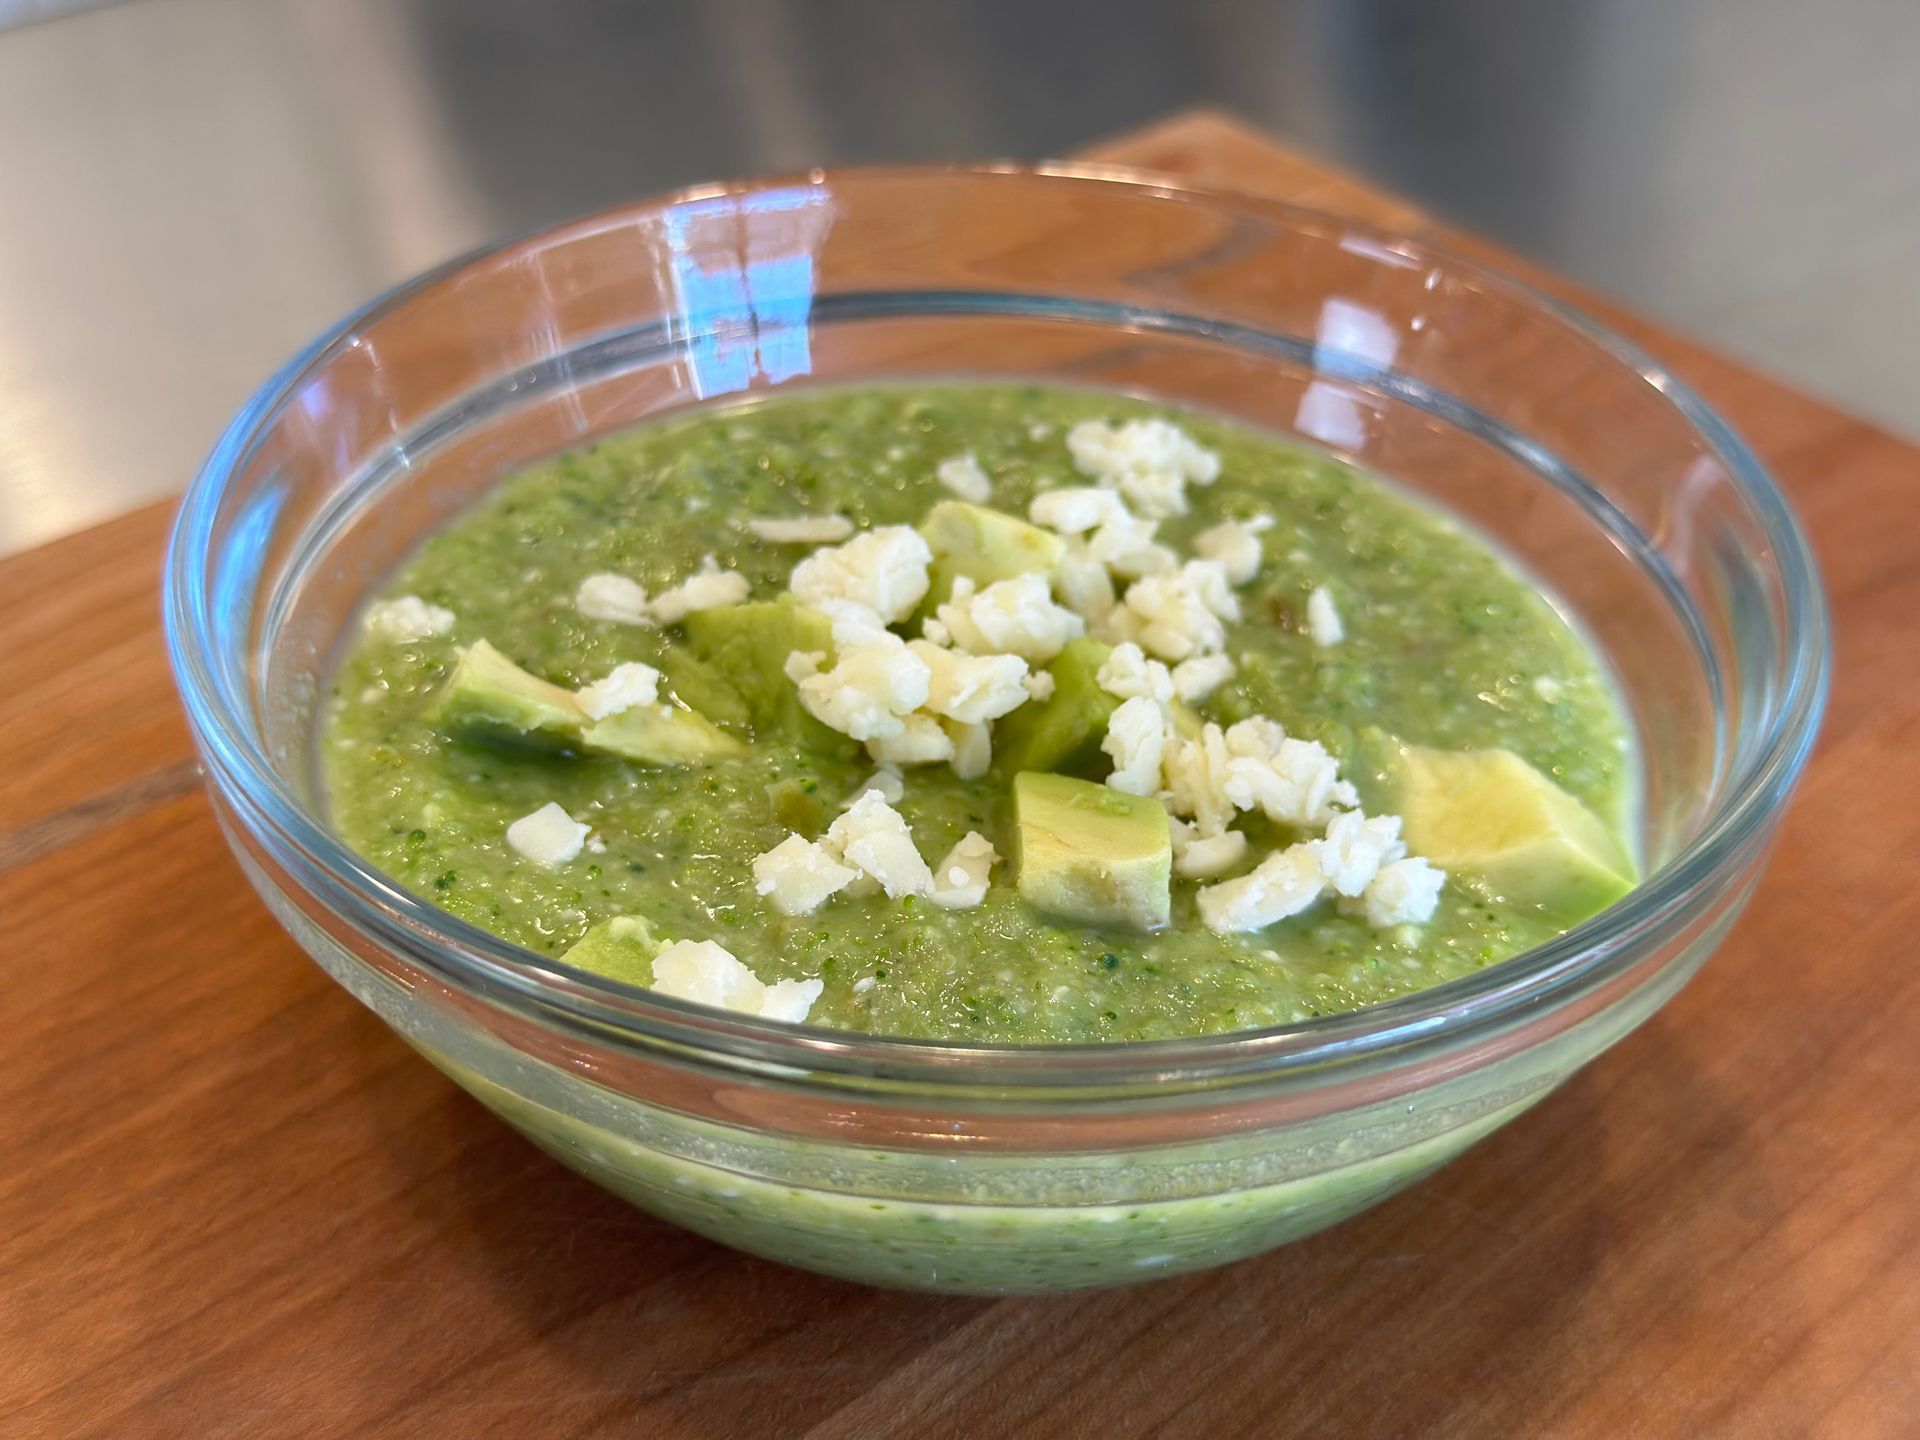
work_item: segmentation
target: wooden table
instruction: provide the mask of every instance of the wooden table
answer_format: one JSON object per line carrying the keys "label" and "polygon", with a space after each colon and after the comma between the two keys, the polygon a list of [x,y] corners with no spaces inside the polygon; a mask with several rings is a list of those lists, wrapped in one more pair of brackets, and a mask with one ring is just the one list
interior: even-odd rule
{"label": "wooden table", "polygon": [[[452,1088],[300,955],[242,883],[201,797],[161,651],[155,579],[167,513],[148,509],[0,565],[0,1432],[9,1435],[1061,1435],[1920,1435],[1920,648],[1920,450],[1601,303],[1575,296],[1670,363],[1740,427],[1792,494],[1820,550],[1838,621],[1832,715],[1763,889],[1722,953],[1672,1006],[1550,1100],[1433,1179],[1335,1231],[1225,1271],[1101,1295],[995,1302],[874,1292],[742,1257],[636,1213],[545,1159]],[[1203,113],[1101,147],[1098,157],[1361,215],[1514,263],[1223,118]]]}

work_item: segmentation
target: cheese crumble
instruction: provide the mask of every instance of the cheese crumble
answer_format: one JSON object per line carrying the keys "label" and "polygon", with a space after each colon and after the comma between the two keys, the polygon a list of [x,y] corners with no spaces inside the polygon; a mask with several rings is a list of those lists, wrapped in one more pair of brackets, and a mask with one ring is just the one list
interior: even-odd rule
{"label": "cheese crumble", "polygon": [[394,644],[407,644],[449,633],[458,621],[455,613],[449,609],[425,601],[418,596],[406,595],[376,603],[367,610],[363,624],[367,633]]}
{"label": "cheese crumble", "polygon": [[549,803],[511,823],[506,830],[506,841],[511,848],[525,858],[541,866],[556,867],[572,862],[578,856],[588,836],[590,827],[575,821],[558,803]]}
{"label": "cheese crumble", "polygon": [[1209,886],[1198,891],[1197,904],[1203,923],[1218,935],[1261,929],[1308,909],[1324,893],[1326,880],[1312,851],[1299,843],[1268,857],[1246,876]]}
{"label": "cheese crumble", "polygon": [[857,605],[888,623],[904,619],[928,592],[931,552],[924,538],[910,526],[888,526],[862,532],[840,546],[820,549],[800,562],[791,574],[789,588],[798,600],[829,611],[835,601]]}
{"label": "cheese crumble", "polygon": [[657,702],[661,673],[652,666],[637,662],[619,664],[607,676],[580,689],[575,697],[584,712],[592,719],[601,720],[640,706],[652,705]]}
{"label": "cheese crumble", "polygon": [[1113,761],[1113,770],[1105,782],[1112,788],[1136,795],[1152,795],[1159,788],[1163,755],[1167,736],[1167,718],[1164,704],[1146,695],[1137,695],[1118,706],[1111,716],[1101,748]]}
{"label": "cheese crumble", "polygon": [[1246,522],[1226,521],[1203,530],[1194,537],[1193,549],[1200,557],[1215,561],[1221,565],[1231,583],[1239,587],[1250,583],[1258,573],[1262,559],[1260,535],[1275,524],[1271,516],[1261,516]]}
{"label": "cheese crumble", "polygon": [[664,945],[652,962],[653,989],[662,994],[736,1012],[794,1023],[803,1022],[825,987],[819,978],[763,985],[744,964],[714,940],[674,941]]}
{"label": "cheese crumble", "polygon": [[986,504],[992,497],[991,481],[971,453],[951,457],[939,463],[935,471],[936,479],[959,499],[976,504]]}
{"label": "cheese crumble", "polygon": [[575,607],[585,618],[610,623],[647,627],[655,625],[646,589],[628,577],[611,573],[601,573],[587,576],[576,589]]}
{"label": "cheese crumble", "polygon": [[1185,493],[1188,483],[1209,485],[1219,476],[1219,456],[1195,443],[1178,425],[1158,418],[1129,420],[1118,426],[1100,421],[1084,421],[1072,426],[1065,441],[1079,471],[1120,492],[1135,510],[1152,517],[1185,514],[1188,507]]}
{"label": "cheese crumble", "polygon": [[1179,699],[1190,704],[1201,704],[1220,686],[1235,675],[1236,667],[1232,659],[1222,653],[1193,657],[1173,667],[1170,678],[1175,692]]}
{"label": "cheese crumble", "polygon": [[1032,663],[1051,661],[1068,642],[1085,634],[1086,625],[1078,614],[1053,602],[1045,576],[1024,573],[977,589],[973,581],[965,576],[955,579],[951,598],[935,610],[937,619],[950,636],[954,646],[975,655],[1012,654]]}
{"label": "cheese crumble", "polygon": [[674,625],[689,613],[742,604],[751,590],[748,580],[740,574],[720,568],[712,555],[707,555],[696,575],[654,597],[651,612],[657,624]]}
{"label": "cheese crumble", "polygon": [[1308,634],[1314,645],[1325,649],[1340,644],[1345,638],[1344,625],[1330,593],[1325,585],[1315,587],[1309,596],[1306,609]]}
{"label": "cheese crumble", "polygon": [[932,874],[916,848],[904,818],[890,806],[878,791],[869,791],[832,823],[821,843],[831,856],[859,872],[859,878],[847,888],[850,894],[869,893],[877,887],[893,900],[908,894],[926,896],[932,888]]}
{"label": "cheese crumble", "polygon": [[1407,857],[1384,865],[1366,888],[1363,898],[1363,913],[1369,924],[1380,927],[1404,924],[1423,924],[1431,920],[1437,908],[1438,897],[1446,879],[1446,872],[1433,866],[1422,857]]}
{"label": "cheese crumble", "polygon": [[1148,658],[1137,644],[1127,641],[1113,647],[1096,674],[1096,682],[1103,691],[1122,699],[1145,697],[1163,704],[1171,702],[1177,692],[1173,675],[1163,662]]}
{"label": "cheese crumble", "polygon": [[971,908],[983,903],[989,887],[991,870],[999,857],[993,845],[977,832],[969,831],[935,868],[933,888],[929,897],[934,904],[950,909]]}
{"label": "cheese crumble", "polygon": [[755,518],[747,521],[748,529],[761,540],[778,544],[798,543],[817,544],[838,542],[848,538],[856,531],[853,521],[843,514],[787,518]]}
{"label": "cheese crumble", "polygon": [[857,877],[857,871],[836,861],[822,846],[795,833],[770,850],[754,858],[751,867],[757,894],[766,898],[776,911],[788,917],[812,913],[829,897],[843,889]]}

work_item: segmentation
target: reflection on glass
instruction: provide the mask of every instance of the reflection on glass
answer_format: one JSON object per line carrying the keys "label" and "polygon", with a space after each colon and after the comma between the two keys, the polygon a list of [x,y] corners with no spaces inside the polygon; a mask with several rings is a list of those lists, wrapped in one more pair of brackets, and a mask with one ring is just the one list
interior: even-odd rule
{"label": "reflection on glass", "polygon": [[695,391],[703,397],[745,389],[757,374],[774,384],[811,371],[808,325],[815,285],[815,255],[831,226],[831,197],[824,187],[794,187],[741,195],[719,195],[668,210],[664,218],[667,269],[683,323],[690,331],[689,360]]}

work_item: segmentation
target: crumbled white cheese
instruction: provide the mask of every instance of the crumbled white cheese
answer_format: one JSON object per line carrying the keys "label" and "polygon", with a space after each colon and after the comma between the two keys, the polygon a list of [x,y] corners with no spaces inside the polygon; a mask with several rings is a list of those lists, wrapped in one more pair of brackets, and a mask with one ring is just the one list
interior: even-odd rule
{"label": "crumbled white cheese", "polygon": [[628,577],[610,573],[599,573],[586,577],[576,589],[575,608],[587,619],[636,626],[654,626],[655,622],[645,588]]}
{"label": "crumbled white cheese", "polygon": [[1027,661],[1014,654],[970,654],[947,649],[923,639],[910,642],[908,648],[929,667],[930,681],[925,708],[933,713],[971,726],[1003,716],[1026,701],[1028,694],[1024,681],[1028,673]]}
{"label": "crumbled white cheese", "polygon": [[989,886],[991,869],[999,857],[993,846],[979,832],[968,832],[934,869],[934,885],[929,897],[934,904],[950,909],[971,908],[983,903]]}
{"label": "crumbled white cheese", "polygon": [[720,568],[711,554],[703,558],[702,567],[695,575],[655,597],[651,609],[655,621],[662,625],[673,625],[692,612],[739,605],[749,597],[750,585],[746,578],[738,573]]}
{"label": "crumbled white cheese", "polygon": [[576,822],[558,803],[550,802],[506,827],[507,845],[524,857],[542,866],[555,867],[569,863],[578,856],[589,833],[589,826]]}
{"label": "crumbled white cheese", "polygon": [[1163,798],[1173,814],[1192,818],[1202,834],[1220,833],[1232,819],[1236,809],[1225,793],[1231,757],[1227,749],[1221,726],[1208,721],[1197,736],[1184,739],[1176,738],[1168,744],[1162,763],[1166,788]]}
{"label": "crumbled white cheese", "polygon": [[1408,857],[1383,865],[1364,892],[1364,917],[1374,926],[1427,923],[1433,916],[1441,889],[1447,877],[1445,872],[1419,857]]}
{"label": "crumbled white cheese", "polygon": [[1358,804],[1353,785],[1339,778],[1337,761],[1319,743],[1288,738],[1281,727],[1265,717],[1252,717],[1224,730],[1209,721],[1197,736],[1170,740],[1163,763],[1166,787],[1162,797],[1174,815],[1193,817],[1202,834],[1214,834],[1225,828],[1236,811],[1258,810],[1280,823],[1317,827],[1326,825],[1338,809]]}
{"label": "crumbled white cheese", "polygon": [[1176,688],[1173,676],[1163,662],[1148,658],[1137,644],[1129,641],[1113,647],[1096,674],[1096,682],[1102,690],[1123,700],[1143,696],[1162,704],[1170,703],[1175,698]]}
{"label": "crumbled white cheese", "polygon": [[1354,803],[1352,787],[1339,778],[1337,760],[1318,742],[1289,738],[1274,722],[1256,717],[1229,727],[1224,738],[1230,758],[1221,792],[1237,810],[1258,810],[1276,822],[1309,826],[1324,826],[1333,815],[1335,806]]}
{"label": "crumbled white cheese", "polygon": [[936,469],[936,479],[961,500],[976,504],[986,504],[992,497],[991,481],[971,453],[951,457],[939,463]]}
{"label": "crumbled white cheese", "polygon": [[1270,516],[1261,516],[1247,522],[1225,521],[1200,532],[1193,537],[1192,548],[1200,557],[1218,562],[1233,585],[1245,585],[1255,577],[1261,565],[1262,551],[1259,535],[1274,524]]}
{"label": "crumbled white cheese", "polygon": [[824,988],[822,980],[784,981],[764,986],[743,963],[715,941],[674,941],[664,945],[653,961],[653,989],[662,994],[736,1012],[796,1023],[803,1021]]}
{"label": "crumbled white cheese", "polygon": [[1345,897],[1357,897],[1371,885],[1381,868],[1406,856],[1406,847],[1399,837],[1401,817],[1390,815],[1369,817],[1357,810],[1334,814],[1327,824],[1323,838],[1309,842],[1331,889]]}
{"label": "crumbled white cheese", "polygon": [[1199,704],[1208,698],[1219,685],[1232,678],[1236,669],[1234,661],[1223,653],[1193,657],[1181,662],[1171,670],[1171,678],[1174,690],[1178,698],[1190,704]]}
{"label": "crumbled white cheese", "polygon": [[1173,871],[1177,876],[1190,879],[1208,879],[1216,877],[1235,867],[1244,857],[1248,849],[1248,840],[1243,832],[1229,830],[1205,836],[1194,827],[1178,819],[1170,819],[1173,855]]}
{"label": "crumbled white cheese", "polygon": [[851,988],[853,993],[857,995],[863,995],[874,987],[878,980],[872,975],[867,975],[855,982]]}
{"label": "crumbled white cheese", "polygon": [[897,899],[906,894],[927,895],[932,887],[932,875],[915,846],[905,821],[878,790],[868,792],[831,824],[822,842],[830,855],[858,871],[864,879],[878,884],[890,898]]}
{"label": "crumbled white cheese", "polygon": [[869,791],[878,791],[889,805],[898,805],[904,797],[904,781],[899,772],[890,768],[882,767],[877,769],[851,793],[847,796],[840,806],[842,810],[848,809]]}
{"label": "crumbled white cheese", "polygon": [[766,988],[737,957],[713,940],[667,942],[653,960],[653,988],[664,995],[745,1013],[757,1013]]}
{"label": "crumbled white cheese", "polygon": [[823,847],[796,833],[751,861],[756,893],[767,898],[777,912],[790,916],[809,914],[856,878],[857,871],[836,861]]}
{"label": "crumbled white cheese", "polygon": [[1116,427],[1100,421],[1084,421],[1070,428],[1066,441],[1077,468],[1101,483],[1117,489],[1134,509],[1150,516],[1177,515],[1186,512],[1185,489],[1188,483],[1211,484],[1219,473],[1219,458],[1193,441],[1180,427],[1162,419],[1130,420]]}
{"label": "crumbled white cheese", "polygon": [[791,651],[783,663],[783,673],[797,685],[807,678],[818,674],[827,657],[827,651]]}
{"label": "crumbled white cheese", "polygon": [[1069,641],[1085,633],[1085,624],[1079,615],[1054,603],[1044,576],[1027,574],[997,581],[977,591],[972,580],[963,576],[955,579],[951,599],[937,608],[937,619],[946,627],[956,647],[974,654],[1012,654],[1034,663],[1052,659]]}
{"label": "crumbled white cheese", "polygon": [[1036,496],[1029,506],[1029,519],[1035,524],[1068,536],[1078,535],[1095,529],[1111,521],[1129,519],[1125,503],[1113,490],[1094,487],[1068,487],[1044,492]]}
{"label": "crumbled white cheese", "polygon": [[1155,542],[1157,522],[1135,517],[1123,511],[1100,525],[1085,541],[1088,553],[1118,576],[1131,579],[1175,568],[1179,558],[1168,548]]}
{"label": "crumbled white cheese", "polygon": [[1105,782],[1112,788],[1134,795],[1152,795],[1159,787],[1162,761],[1167,738],[1167,715],[1162,703],[1145,695],[1138,695],[1124,701],[1112,713],[1101,748],[1113,760],[1114,769]]}
{"label": "crumbled white cheese", "polygon": [[985,774],[991,765],[992,753],[990,723],[969,724],[947,721],[944,726],[952,740],[954,751],[951,763],[955,775],[962,780],[978,779]]}
{"label": "crumbled white cheese", "polygon": [[797,677],[798,693],[804,709],[829,727],[862,742],[901,734],[905,717],[926,702],[930,680],[928,666],[889,631],[872,631],[868,643],[843,645],[837,651],[835,666],[826,672],[804,673],[819,662],[811,658],[815,652],[796,652],[787,658],[788,675]]}
{"label": "crumbled white cheese", "polygon": [[748,528],[759,538],[770,543],[781,544],[797,543],[812,544],[832,543],[848,539],[854,532],[854,524],[847,516],[836,514],[787,518],[754,518],[747,521]]}
{"label": "crumbled white cheese", "polygon": [[910,526],[886,526],[863,532],[839,546],[819,549],[795,566],[789,587],[798,600],[828,610],[834,601],[858,605],[888,623],[903,619],[926,594],[931,553],[925,540]]}
{"label": "crumbled white cheese", "polygon": [[1326,884],[1315,855],[1305,845],[1297,844],[1267,857],[1250,874],[1201,889],[1196,898],[1203,923],[1218,935],[1261,929],[1307,909],[1321,897]]}
{"label": "crumbled white cheese", "polygon": [[1055,691],[1057,682],[1049,670],[1029,671],[1023,682],[1031,700],[1035,702],[1044,702],[1052,698]]}
{"label": "crumbled white cheese", "polygon": [[795,1024],[804,1022],[824,988],[824,982],[816,977],[803,980],[782,980],[766,986],[760,1004],[759,1013],[761,1017]]}
{"label": "crumbled white cheese", "polygon": [[1181,576],[1191,590],[1212,613],[1223,620],[1236,621],[1242,616],[1238,598],[1234,594],[1224,566],[1213,560],[1188,560],[1181,568]]}
{"label": "crumbled white cheese", "polygon": [[1345,634],[1343,623],[1329,591],[1323,585],[1315,587],[1309,596],[1306,610],[1308,633],[1314,645],[1323,648],[1332,647],[1342,642]]}
{"label": "crumbled white cheese", "polygon": [[869,737],[866,742],[868,753],[877,764],[898,768],[952,761],[956,754],[953,738],[938,718],[923,712],[916,712],[900,717],[900,727],[888,734]]}
{"label": "crumbled white cheese", "polygon": [[1190,561],[1178,569],[1149,575],[1129,585],[1122,603],[1109,618],[1108,629],[1118,640],[1132,640],[1154,656],[1173,663],[1223,649],[1225,641],[1224,619],[1238,619],[1238,605],[1219,564],[1211,561]]}
{"label": "crumbled white cheese", "polygon": [[395,644],[409,644],[450,632],[458,621],[455,613],[447,608],[430,603],[413,594],[376,602],[366,611],[363,624],[367,634]]}
{"label": "crumbled white cheese", "polygon": [[578,690],[575,697],[588,716],[597,721],[639,706],[651,705],[657,702],[661,672],[641,662],[628,662],[616,666],[607,676]]}
{"label": "crumbled white cheese", "polygon": [[1061,602],[1087,622],[1103,619],[1114,607],[1116,596],[1107,565],[1090,551],[1084,542],[1072,539],[1067,544],[1054,570],[1053,587]]}

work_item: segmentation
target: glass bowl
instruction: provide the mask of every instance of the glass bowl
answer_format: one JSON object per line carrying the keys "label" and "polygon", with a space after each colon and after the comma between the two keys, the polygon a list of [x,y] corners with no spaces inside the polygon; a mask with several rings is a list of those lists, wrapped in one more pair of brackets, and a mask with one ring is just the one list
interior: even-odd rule
{"label": "glass bowl", "polygon": [[[214,803],[245,872],[286,928],[335,978],[458,1083],[564,1163],[658,1214],[741,1249],[864,1282],[966,1292],[1040,1291],[1125,1282],[1227,1262],[1332,1224],[1428,1172],[1537,1101],[1668,1000],[1705,960],[1747,898],[1819,722],[1829,653],[1824,609],[1809,548],[1773,483],[1726,425],[1654,362],[1528,289],[1424,244],[1326,214],[1093,171],[898,169],[707,187],[611,211],[468,256],[395,289],[318,340],[251,399],[220,440],[184,501],[168,560],[165,607],[171,653]],[[723,1014],[568,969],[459,922],[369,867],[328,832],[315,776],[317,702],[357,605],[413,547],[511,469],[643,419],[772,387],[918,378],[1015,377],[1117,389],[1209,409],[1343,456],[1464,516],[1545,581],[1614,666],[1643,761],[1643,886],[1569,934],[1481,973],[1362,1011],[1256,1031],[1165,1043],[1020,1048],[891,1040]]]}

